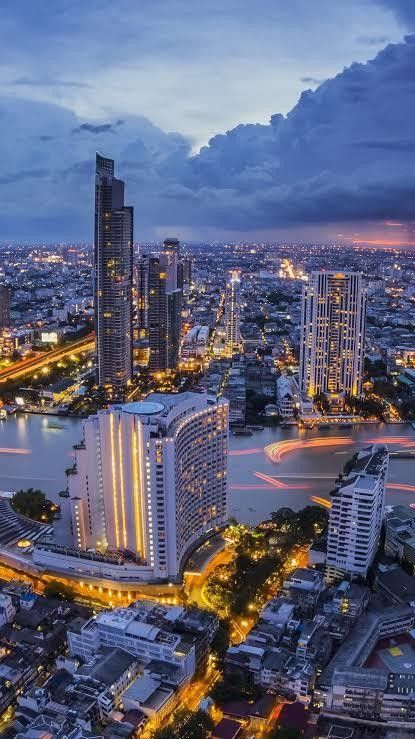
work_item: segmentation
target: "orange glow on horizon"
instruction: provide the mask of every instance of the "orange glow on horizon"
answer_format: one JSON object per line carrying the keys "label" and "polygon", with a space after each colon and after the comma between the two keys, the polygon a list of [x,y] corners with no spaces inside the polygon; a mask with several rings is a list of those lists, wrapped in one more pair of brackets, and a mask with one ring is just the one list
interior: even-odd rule
{"label": "orange glow on horizon", "polygon": [[355,246],[363,247],[366,245],[370,246],[389,247],[400,247],[415,246],[415,241],[403,240],[397,240],[371,239],[364,239],[360,240],[353,240],[352,243]]}

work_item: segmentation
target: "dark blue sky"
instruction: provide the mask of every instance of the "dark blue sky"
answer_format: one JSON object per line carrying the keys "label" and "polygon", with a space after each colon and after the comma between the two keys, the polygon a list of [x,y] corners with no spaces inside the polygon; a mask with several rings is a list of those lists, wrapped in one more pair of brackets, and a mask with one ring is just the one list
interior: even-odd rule
{"label": "dark blue sky", "polygon": [[415,27],[415,0],[191,0],[57,0],[51,4],[41,0],[3,0],[0,30],[2,61],[0,68],[0,199],[0,240],[68,240],[91,238],[92,168],[95,150],[116,158],[118,171],[126,180],[128,201],[136,207],[136,239],[160,236],[172,228],[184,238],[235,237],[318,238],[383,238],[415,240],[412,226],[415,197],[415,40],[408,35]]}

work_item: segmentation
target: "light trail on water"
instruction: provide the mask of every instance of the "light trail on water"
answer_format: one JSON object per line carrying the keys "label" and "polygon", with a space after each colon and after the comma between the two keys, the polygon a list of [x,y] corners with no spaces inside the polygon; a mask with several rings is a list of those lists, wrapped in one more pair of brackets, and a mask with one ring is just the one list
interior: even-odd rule
{"label": "light trail on water", "polygon": [[0,453],[9,454],[19,454],[24,455],[31,454],[32,450],[28,449],[14,448],[0,448]]}
{"label": "light trail on water", "polygon": [[390,482],[385,486],[389,489],[394,489],[399,491],[415,493],[415,485],[404,484],[400,483],[394,483]]}
{"label": "light trail on water", "polygon": [[[305,449],[312,449],[343,446],[351,446],[356,444],[353,437],[318,437],[310,439],[299,439],[279,441],[268,445],[263,448],[251,448],[243,450],[234,450],[230,452],[230,456],[241,456],[257,454],[264,452],[267,458],[274,463],[280,463],[286,455]],[[288,484],[277,478],[255,470],[253,475],[266,484],[232,484],[230,489],[243,491],[267,490],[271,492],[277,490],[299,490],[303,491],[309,489],[313,485],[292,483]],[[380,444],[398,446],[402,449],[415,448],[414,440],[405,436],[395,436],[387,436],[363,440],[361,444]],[[312,473],[292,473],[279,475],[280,478],[300,480],[300,478],[321,480],[333,477],[327,474],[320,475]],[[389,482],[386,487],[391,490],[411,493],[415,493],[415,485],[401,483]],[[331,508],[331,501],[318,495],[308,496],[311,502],[329,509]],[[347,454],[347,451],[341,451],[334,454]],[[409,505],[415,509],[415,502]]]}
{"label": "light trail on water", "polygon": [[273,487],[280,489],[284,489],[286,490],[291,489],[295,489],[302,490],[307,489],[311,486],[300,484],[302,485],[292,484],[288,485],[275,478],[260,472],[256,471],[254,475],[265,482],[269,483]]}
{"label": "light trail on water", "polygon": [[329,509],[332,507],[331,502],[328,500],[319,496],[310,496],[310,500],[315,503]]}
{"label": "light trail on water", "polygon": [[242,456],[256,454],[264,452],[264,448],[248,448],[250,449],[240,450],[233,450],[229,451],[229,456]]}
{"label": "light trail on water", "polygon": [[284,456],[296,451],[307,448],[320,448],[347,445],[351,445],[354,443],[352,438],[348,437],[335,437],[331,438],[319,437],[312,439],[299,439],[272,443],[264,448],[264,451],[266,455],[272,462],[277,463],[281,462]]}

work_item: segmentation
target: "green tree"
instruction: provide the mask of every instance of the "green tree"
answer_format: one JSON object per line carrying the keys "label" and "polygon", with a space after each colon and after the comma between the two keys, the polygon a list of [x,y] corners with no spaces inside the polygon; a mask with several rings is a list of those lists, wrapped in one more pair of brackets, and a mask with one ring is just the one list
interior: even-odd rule
{"label": "green tree", "polygon": [[203,711],[199,710],[194,712],[184,709],[180,709],[175,713],[172,721],[166,726],[156,731],[153,735],[153,739],[206,739],[213,728],[214,724],[209,715]]}

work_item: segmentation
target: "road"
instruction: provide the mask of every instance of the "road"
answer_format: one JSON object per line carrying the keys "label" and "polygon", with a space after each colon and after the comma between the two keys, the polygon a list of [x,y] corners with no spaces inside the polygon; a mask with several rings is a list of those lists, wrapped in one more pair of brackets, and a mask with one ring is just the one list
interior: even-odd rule
{"label": "road", "polygon": [[94,334],[90,333],[86,337],[47,352],[44,352],[12,364],[0,371],[0,383],[19,378],[24,376],[32,372],[38,371],[52,363],[54,363],[72,355],[76,355],[80,353],[93,350],[95,345]]}
{"label": "road", "polygon": [[217,566],[229,564],[233,558],[235,554],[234,548],[229,546],[217,553],[208,563],[202,573],[198,574],[185,574],[184,589],[188,597],[189,602],[194,602],[204,608],[211,607],[204,596],[203,589],[208,577]]}

